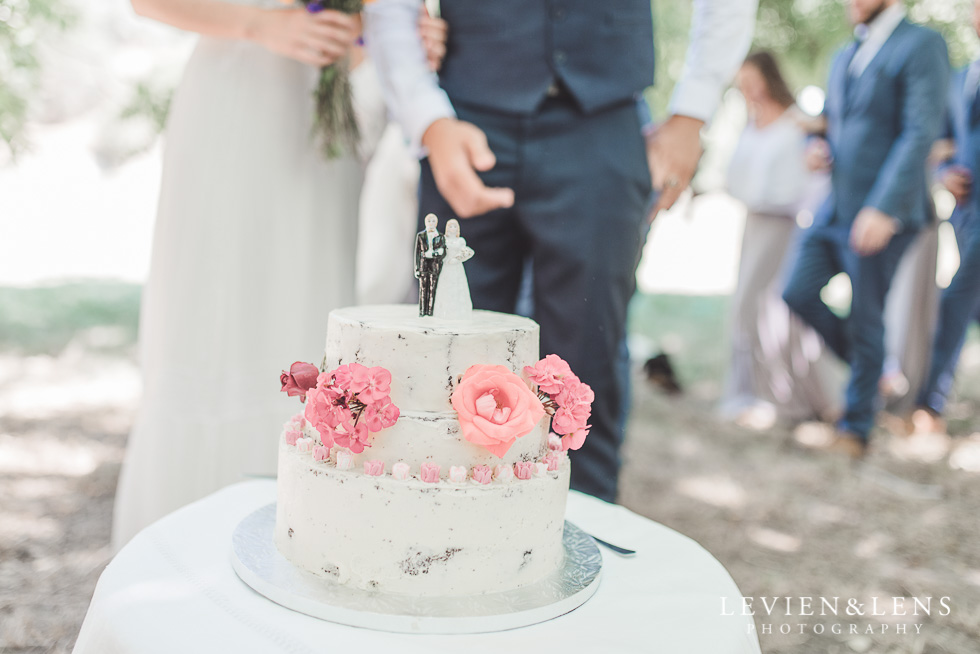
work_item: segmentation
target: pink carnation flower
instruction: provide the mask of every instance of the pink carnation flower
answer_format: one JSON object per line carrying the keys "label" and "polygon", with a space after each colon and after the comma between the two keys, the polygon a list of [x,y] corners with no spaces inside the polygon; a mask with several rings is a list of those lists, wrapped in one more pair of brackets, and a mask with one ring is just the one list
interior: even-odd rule
{"label": "pink carnation flower", "polygon": [[421,464],[420,475],[423,482],[431,483],[435,483],[439,481],[440,465],[430,462]]}
{"label": "pink carnation flower", "polygon": [[574,376],[568,364],[555,354],[549,354],[534,365],[525,367],[524,371],[533,382],[538,385],[539,390],[549,395],[557,394],[563,388],[565,379]]}
{"label": "pink carnation flower", "polygon": [[504,366],[478,364],[471,367],[466,371],[451,397],[451,404],[457,412],[461,430],[465,439],[486,449],[498,457],[503,457],[517,439],[529,433],[546,413],[540,401],[523,380]]}
{"label": "pink carnation flower", "polygon": [[489,484],[492,479],[492,471],[487,465],[477,465],[472,470],[472,476],[474,481],[480,484]]}
{"label": "pink carnation flower", "polygon": [[281,391],[286,392],[288,396],[299,396],[301,401],[305,401],[307,392],[316,386],[319,373],[318,368],[312,364],[301,362],[294,362],[291,366],[289,372],[283,371],[280,378],[281,384]]}
{"label": "pink carnation flower", "polygon": [[514,474],[518,479],[527,480],[531,478],[534,468],[534,464],[531,462],[518,462],[514,464]]}
{"label": "pink carnation flower", "polygon": [[388,370],[379,366],[368,368],[359,364],[351,364],[351,378],[350,389],[352,393],[356,394],[361,402],[366,406],[384,399],[389,396],[392,377]]}
{"label": "pink carnation flower", "polygon": [[379,460],[370,460],[364,462],[364,473],[370,476],[380,476],[384,474],[384,462]]}

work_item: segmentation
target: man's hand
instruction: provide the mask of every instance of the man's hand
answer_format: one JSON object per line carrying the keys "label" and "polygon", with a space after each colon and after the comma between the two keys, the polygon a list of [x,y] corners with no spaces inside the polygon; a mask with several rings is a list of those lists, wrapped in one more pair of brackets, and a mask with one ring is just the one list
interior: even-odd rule
{"label": "man's hand", "polygon": [[483,214],[496,209],[511,207],[514,203],[514,190],[507,188],[488,188],[477,175],[477,171],[488,171],[496,165],[496,159],[489,147],[485,133],[474,125],[451,118],[441,118],[431,124],[422,136],[422,145],[428,149],[428,157],[437,188],[459,218],[467,218]]}
{"label": "man's hand", "polygon": [[957,204],[963,204],[968,200],[971,188],[972,180],[972,176],[968,168],[961,166],[955,165],[947,168],[941,177],[941,181],[944,186],[954,197]]}
{"label": "man's hand", "polygon": [[448,25],[444,19],[430,16],[426,10],[424,4],[420,4],[420,14],[418,26],[420,35],[426,55],[428,66],[434,72],[438,72],[446,53],[446,46],[448,35]]}
{"label": "man's hand", "polygon": [[817,137],[811,139],[807,146],[805,154],[805,159],[807,167],[811,172],[823,172],[830,171],[832,164],[832,158],[829,145],[825,139]]}
{"label": "man's hand", "polygon": [[897,230],[895,219],[873,207],[865,207],[858,214],[852,226],[850,237],[850,246],[858,254],[862,256],[868,256],[876,254],[886,247]]}
{"label": "man's hand", "polygon": [[695,173],[702,151],[700,140],[700,130],[704,123],[697,119],[676,115],[671,117],[648,136],[646,144],[648,161],[654,189],[660,190],[660,197],[650,216],[650,220],[656,217],[660,210],[669,209],[688,186]]}

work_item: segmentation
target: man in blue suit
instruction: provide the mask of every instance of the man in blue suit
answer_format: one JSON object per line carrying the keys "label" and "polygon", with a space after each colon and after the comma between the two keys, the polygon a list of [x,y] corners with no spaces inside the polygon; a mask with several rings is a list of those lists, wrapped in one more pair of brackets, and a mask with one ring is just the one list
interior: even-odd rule
{"label": "man in blue suit", "polygon": [[[947,114],[947,136],[953,140],[956,149],[953,157],[940,165],[939,178],[956,199],[957,205],[951,218],[960,250],[960,266],[953,280],[942,296],[938,323],[933,345],[930,367],[926,382],[917,399],[918,409],[912,417],[916,431],[945,433],[945,425],[941,415],[952,386],[956,367],[969,324],[980,309],[980,219],[980,196],[976,182],[980,164],[980,59],[969,66],[954,73],[951,80]],[[980,0],[974,4],[974,27],[980,36]]]}
{"label": "man in blue suit", "polygon": [[[654,50],[650,0],[441,0],[441,15],[450,28],[446,55],[437,79],[426,67],[417,32],[418,0],[379,0],[366,7],[367,42],[384,86],[389,107],[421,154],[420,216],[433,212],[442,220],[461,217],[464,236],[477,254],[466,266],[474,308],[514,313],[527,261],[533,266],[533,317],[540,325],[540,352],[559,354],[594,392],[590,432],[581,449],[572,453],[572,487],[612,502],[616,496],[627,389],[621,372],[627,307],[635,288],[635,273],[652,209],[668,208],[691,180],[700,154],[699,130],[711,115],[749,47],[757,0],[695,0],[688,62],[670,107],[671,116],[644,139],[636,101],[653,80]],[[651,207],[651,189],[660,191],[657,203]]]}
{"label": "man in blue suit", "polygon": [[[829,347],[852,368],[846,392],[846,408],[834,437],[818,447],[859,458],[864,455],[875,416],[884,356],[883,308],[888,289],[901,256],[929,215],[930,198],[926,178],[926,157],[941,131],[949,66],[945,42],[939,34],[907,21],[899,0],[850,0],[849,9],[857,39],[841,51],[832,64],[826,104],[827,144],[832,161],[832,191],[820,209],[801,247],[793,274],[783,294],[786,304],[821,334]],[[853,289],[850,315],[842,320],[821,301],[820,292],[830,279],[841,271],[848,274]]]}

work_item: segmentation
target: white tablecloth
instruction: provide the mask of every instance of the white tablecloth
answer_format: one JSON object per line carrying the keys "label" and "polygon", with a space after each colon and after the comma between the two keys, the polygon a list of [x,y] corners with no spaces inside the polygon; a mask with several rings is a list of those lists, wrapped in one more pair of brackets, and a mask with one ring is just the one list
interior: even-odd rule
{"label": "white tablecloth", "polygon": [[252,511],[275,500],[275,481],[251,481],[229,487],[170,515],[143,531],[115,557],[101,576],[74,650],[75,654],[279,654],[309,654],[340,651],[413,653],[452,652],[476,653],[578,651],[689,654],[760,653],[751,617],[722,615],[722,597],[728,607],[739,607],[741,594],[725,568],[697,543],[674,531],[624,509],[575,492],[569,496],[567,519],[595,536],[638,551],[633,559],[624,559],[603,548],[602,582],[595,596],[577,610],[546,623],[504,632],[474,635],[409,635],[378,632],[332,624],[288,610],[255,593],[238,578],[231,565],[231,533],[238,522]]}

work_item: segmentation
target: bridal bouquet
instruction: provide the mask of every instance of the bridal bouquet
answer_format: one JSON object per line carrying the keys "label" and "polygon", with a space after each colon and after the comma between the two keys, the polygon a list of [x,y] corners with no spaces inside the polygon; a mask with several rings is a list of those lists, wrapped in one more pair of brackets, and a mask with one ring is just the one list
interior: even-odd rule
{"label": "bridal bouquet", "polygon": [[[341,156],[345,150],[352,151],[356,148],[359,137],[359,132],[353,107],[351,86],[349,77],[348,60],[345,58],[321,69],[315,93],[314,133],[320,140],[325,154],[329,159]],[[372,0],[299,0],[311,14],[326,10],[334,10],[350,14],[358,13]]]}

